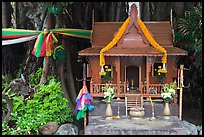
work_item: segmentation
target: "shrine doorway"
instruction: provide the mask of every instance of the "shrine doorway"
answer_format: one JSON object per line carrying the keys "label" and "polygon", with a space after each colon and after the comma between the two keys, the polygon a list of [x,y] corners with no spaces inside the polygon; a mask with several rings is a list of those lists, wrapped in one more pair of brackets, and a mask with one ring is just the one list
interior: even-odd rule
{"label": "shrine doorway", "polygon": [[141,68],[140,66],[132,65],[128,65],[130,66],[126,66],[125,69],[125,79],[128,85],[127,88],[127,93],[133,93],[135,94],[140,93],[139,90],[139,85],[141,84],[139,84],[141,81]]}

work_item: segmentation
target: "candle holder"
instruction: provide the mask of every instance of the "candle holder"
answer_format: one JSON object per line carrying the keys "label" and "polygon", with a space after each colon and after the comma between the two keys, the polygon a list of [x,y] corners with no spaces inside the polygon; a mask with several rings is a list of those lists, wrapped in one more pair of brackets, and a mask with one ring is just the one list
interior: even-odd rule
{"label": "candle holder", "polygon": [[119,113],[120,115],[119,108],[120,110],[119,106],[120,105],[118,105],[117,118],[120,118],[120,116]]}
{"label": "candle holder", "polygon": [[152,115],[151,120],[155,119],[154,111],[154,107],[152,105]]}
{"label": "candle holder", "polygon": [[[119,107],[120,102],[117,102],[118,106],[117,113],[117,118],[121,118],[120,115],[120,105]],[[121,98],[117,98],[117,101],[121,100],[119,99]]]}
{"label": "candle holder", "polygon": [[131,82],[131,89],[134,89],[134,79],[132,77]]}
{"label": "candle holder", "polygon": [[149,96],[150,102],[151,102],[152,110],[152,117],[149,119],[151,120],[155,119],[154,112],[154,104],[151,98],[151,96]]}

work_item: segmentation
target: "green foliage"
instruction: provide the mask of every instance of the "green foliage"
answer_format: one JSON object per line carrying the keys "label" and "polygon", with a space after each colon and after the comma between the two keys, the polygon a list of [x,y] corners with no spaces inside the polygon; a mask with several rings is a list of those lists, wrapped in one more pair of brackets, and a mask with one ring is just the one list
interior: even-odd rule
{"label": "green foliage", "polygon": [[110,87],[107,83],[104,88],[103,86],[102,89],[103,91],[104,89],[104,98],[106,98],[101,101],[107,102],[111,102],[115,96],[116,94],[116,92],[114,92],[115,87]]}
{"label": "green foliage", "polygon": [[158,73],[157,72],[156,77],[159,83],[163,83],[163,79],[166,77],[166,73]]}
{"label": "green foliage", "polygon": [[55,122],[59,124],[70,122],[72,122],[72,111],[68,105],[68,101],[67,99],[63,97],[63,93],[61,90],[61,84],[60,82],[56,82],[56,80],[53,75],[49,81],[47,85],[39,84],[36,88],[37,92],[34,94],[33,99],[25,101],[23,96],[13,97],[13,113],[11,114],[12,118],[12,121],[15,122],[15,126],[7,128],[9,127],[4,123],[1,124],[6,128],[2,130],[3,133],[12,134],[39,134],[39,130],[41,129],[43,125],[50,121]]}
{"label": "green foliage", "polygon": [[[7,114],[8,111],[7,104],[6,100],[3,98],[2,99],[2,112],[6,114]],[[3,92],[5,88],[6,89],[9,85],[7,81],[6,82],[6,78],[3,74],[2,76],[2,90]],[[3,94],[8,95],[8,98],[11,98],[9,97],[14,95],[13,94],[11,95],[7,93],[11,90],[9,90],[5,93]]]}
{"label": "green foliage", "polygon": [[188,38],[186,37],[191,37],[190,41],[191,40],[195,40],[203,38],[202,37],[202,5],[198,5],[197,7],[193,7],[192,10],[188,11],[186,11],[184,17],[179,19],[178,27],[180,31],[183,35],[183,37]]}
{"label": "green foliage", "polygon": [[34,86],[39,84],[42,73],[43,69],[41,68],[40,67],[34,75],[33,73],[29,75],[29,84],[31,87],[35,87]]}
{"label": "green foliage", "polygon": [[111,70],[111,65],[107,65],[103,66],[104,68],[104,73],[105,71],[104,75],[101,76],[101,78],[103,78],[106,82],[107,84],[110,80],[111,78],[111,74],[112,68]]}
{"label": "green foliage", "polygon": [[65,7],[70,3],[72,2],[41,2],[42,8],[43,13],[47,8],[49,10],[47,11],[51,14],[62,14],[64,7]]}
{"label": "green foliage", "polygon": [[9,127],[7,122],[5,120],[3,121],[2,122],[2,135],[8,135],[12,133],[13,130],[14,129]]}
{"label": "green foliage", "polygon": [[164,101],[173,101],[175,93],[176,83],[177,82],[172,82],[168,84],[165,84],[163,87],[163,89],[161,95]]}
{"label": "green foliage", "polygon": [[21,75],[23,70],[23,66],[24,65],[20,64],[18,70],[16,70],[15,75],[16,78],[20,78]]}
{"label": "green foliage", "polygon": [[179,31],[175,33],[175,37],[176,45],[188,51],[189,51],[190,54],[189,54],[188,58],[195,58],[191,60],[192,65],[196,65],[195,66],[200,73],[199,73],[201,76],[202,78],[202,5],[199,4],[197,7],[193,7],[190,11],[186,11],[184,17],[179,19],[178,26]]}
{"label": "green foliage", "polygon": [[[176,84],[176,82],[172,82],[168,84],[165,84],[163,87],[163,93],[171,93],[175,94],[175,88],[177,87]],[[174,90],[172,90],[173,88]]]}
{"label": "green foliage", "polygon": [[195,99],[196,106],[200,106],[199,100],[201,100],[202,94],[202,5],[197,5],[199,6],[194,7],[190,10],[185,12],[185,16],[181,18],[178,23],[178,32],[175,33],[175,42],[176,46],[188,51],[188,56],[182,57],[180,59],[177,63],[180,64],[184,64],[185,68],[190,68],[190,70],[188,71],[184,71],[184,81],[186,85],[190,82],[190,88],[184,89],[184,90],[188,91],[192,91],[192,93],[188,92],[193,95],[197,95]]}
{"label": "green foliage", "polygon": [[8,83],[6,80],[6,78],[3,74],[2,76],[2,90],[3,90],[7,87],[8,87],[9,84]]}

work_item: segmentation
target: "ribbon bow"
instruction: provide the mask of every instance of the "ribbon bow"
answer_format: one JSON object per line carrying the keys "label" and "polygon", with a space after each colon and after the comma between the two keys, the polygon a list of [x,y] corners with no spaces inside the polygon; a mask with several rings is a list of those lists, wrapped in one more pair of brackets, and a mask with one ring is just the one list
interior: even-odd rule
{"label": "ribbon bow", "polygon": [[54,35],[52,31],[45,29],[44,31],[40,33],[35,43],[32,53],[34,55],[37,57],[47,56],[51,56],[54,49],[54,43],[57,43],[58,41],[56,37]]}

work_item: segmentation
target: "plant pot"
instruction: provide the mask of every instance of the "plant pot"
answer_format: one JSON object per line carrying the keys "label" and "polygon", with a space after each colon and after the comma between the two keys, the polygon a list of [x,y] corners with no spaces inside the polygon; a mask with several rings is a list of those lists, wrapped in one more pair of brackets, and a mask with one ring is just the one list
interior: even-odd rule
{"label": "plant pot", "polygon": [[129,113],[132,119],[142,119],[140,118],[144,117],[145,114],[144,109],[139,110],[131,109]]}
{"label": "plant pot", "polygon": [[113,115],[111,104],[111,102],[106,102],[106,119],[109,119],[107,120],[112,119],[112,113]]}
{"label": "plant pot", "polygon": [[66,57],[66,53],[63,51],[56,51],[56,54],[55,55],[57,59],[64,59]]}
{"label": "plant pot", "polygon": [[169,102],[164,102],[164,110],[163,111],[164,119],[169,119],[170,113],[170,109]]}

